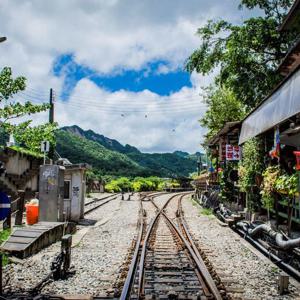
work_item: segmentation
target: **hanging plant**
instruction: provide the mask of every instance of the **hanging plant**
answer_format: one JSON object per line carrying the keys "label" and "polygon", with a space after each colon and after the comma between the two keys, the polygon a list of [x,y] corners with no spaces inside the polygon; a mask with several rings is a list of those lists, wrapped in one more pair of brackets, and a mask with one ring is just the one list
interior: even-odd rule
{"label": "hanging plant", "polygon": [[262,195],[262,203],[264,208],[268,209],[268,210],[272,208],[274,203],[274,194],[276,191],[276,182],[279,177],[280,171],[280,170],[279,166],[271,166],[266,169],[262,174],[263,178],[263,182],[261,186],[261,190],[260,194]]}
{"label": "hanging plant", "polygon": [[222,201],[226,201],[230,202],[234,201],[235,193],[235,189],[233,181],[230,178],[230,172],[231,172],[236,169],[236,163],[230,162],[232,163],[227,164],[225,168],[220,173],[220,196],[222,200]]}
{"label": "hanging plant", "polygon": [[239,174],[240,178],[239,183],[244,191],[248,191],[253,185],[256,185],[255,180],[257,174],[262,174],[263,168],[263,154],[261,142],[258,138],[253,138],[245,143],[243,147],[243,159],[239,166]]}
{"label": "hanging plant", "polygon": [[281,175],[276,179],[275,186],[276,191],[281,194],[286,195],[290,198],[292,198],[299,195],[298,188],[298,182],[299,178],[297,174],[289,175],[285,173]]}
{"label": "hanging plant", "polygon": [[261,175],[264,168],[264,164],[263,160],[264,156],[263,144],[260,138],[253,138],[245,143],[243,146],[243,158],[239,165],[238,171],[239,173],[239,184],[241,191],[247,193],[247,205],[249,210],[253,211],[260,206],[260,200],[259,193],[255,190],[258,188],[256,184],[256,180],[257,174]]}

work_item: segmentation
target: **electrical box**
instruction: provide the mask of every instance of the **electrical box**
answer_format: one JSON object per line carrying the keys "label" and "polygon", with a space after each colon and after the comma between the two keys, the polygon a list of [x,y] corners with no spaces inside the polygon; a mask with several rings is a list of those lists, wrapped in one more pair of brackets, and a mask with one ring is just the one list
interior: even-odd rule
{"label": "electrical box", "polygon": [[39,221],[60,222],[66,221],[64,219],[64,172],[65,168],[63,166],[55,165],[41,165],[40,168],[39,193]]}

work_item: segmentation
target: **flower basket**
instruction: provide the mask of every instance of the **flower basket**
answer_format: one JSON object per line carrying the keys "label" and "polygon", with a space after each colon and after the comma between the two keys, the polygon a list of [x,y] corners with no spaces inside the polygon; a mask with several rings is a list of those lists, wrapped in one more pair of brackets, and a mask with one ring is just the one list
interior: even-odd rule
{"label": "flower basket", "polygon": [[296,157],[296,170],[299,171],[300,171],[300,151],[295,151],[293,152]]}

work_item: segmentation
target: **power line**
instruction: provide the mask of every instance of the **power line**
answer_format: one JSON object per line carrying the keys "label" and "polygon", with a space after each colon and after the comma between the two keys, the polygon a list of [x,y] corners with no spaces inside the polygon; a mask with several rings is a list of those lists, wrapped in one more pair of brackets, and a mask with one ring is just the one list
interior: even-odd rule
{"label": "power line", "polygon": [[174,113],[193,112],[200,108],[202,107],[188,107],[184,109],[180,108],[174,109],[159,109],[153,110],[150,109],[138,110],[134,108],[129,110],[127,109],[109,109],[101,107],[90,106],[86,106],[83,104],[66,103],[64,102],[58,101],[55,103],[59,104],[69,106],[73,108],[83,108],[86,110],[95,112],[95,108],[98,111],[110,113],[126,114],[139,113],[147,114],[160,113]]}
{"label": "power line", "polygon": [[[148,105],[151,107],[147,109],[152,109],[151,106],[154,106],[154,109],[171,109],[175,108],[198,107],[206,107],[206,104],[200,102],[196,102],[194,101],[185,103],[181,102],[167,101],[169,102],[165,102],[137,103],[131,102],[127,104],[126,103],[126,108],[130,107],[130,106],[134,108],[144,107]],[[69,104],[80,104],[89,105],[100,108],[109,108],[113,109],[117,106],[122,108],[122,104],[124,104],[125,106],[125,103],[117,103],[113,104],[113,103],[89,101],[89,100],[78,101],[74,101],[73,99],[70,101],[65,101],[62,99],[58,98],[62,103]],[[22,92],[22,96],[26,97],[30,100],[38,103],[42,102],[40,98],[36,96],[35,96]]]}
{"label": "power line", "polygon": [[[172,99],[172,97],[176,98],[178,101],[186,99],[186,100],[191,99],[200,98],[200,94],[193,94],[195,95],[190,95],[182,96],[184,95],[178,96],[173,96],[175,95],[169,96],[158,96],[162,99]],[[58,95],[59,97],[63,97],[65,95],[70,97],[68,98],[84,100],[88,99],[90,100],[94,100],[98,101],[94,98],[91,98],[91,96],[86,94],[85,96],[84,94],[78,95],[71,95],[64,92]],[[125,102],[132,102],[133,99],[130,99],[131,96],[127,97],[122,97],[118,95],[117,96],[115,92],[108,96],[104,96],[103,98],[111,100],[122,100]],[[47,93],[43,92],[30,88],[28,88],[29,92],[35,95],[35,96],[39,96],[43,97],[43,96],[47,97],[48,95]],[[149,96],[148,100],[147,98],[142,100],[140,99],[137,101],[141,102],[146,101],[144,102],[155,100],[155,97],[151,98]],[[129,92],[129,96],[131,92]],[[136,96],[134,100],[136,100]],[[137,94],[139,93],[138,91]]]}

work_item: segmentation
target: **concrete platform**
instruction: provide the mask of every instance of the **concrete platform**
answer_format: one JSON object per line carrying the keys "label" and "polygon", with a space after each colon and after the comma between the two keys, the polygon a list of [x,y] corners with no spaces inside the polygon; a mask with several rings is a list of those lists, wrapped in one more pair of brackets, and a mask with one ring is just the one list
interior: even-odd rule
{"label": "concrete platform", "polygon": [[20,228],[15,229],[10,236],[7,241],[4,242],[1,247],[1,250],[13,255],[19,258],[25,258],[31,255],[36,253],[42,249],[61,239],[64,234],[73,233],[76,231],[76,225],[73,223],[65,222],[39,222],[31,226]]}

